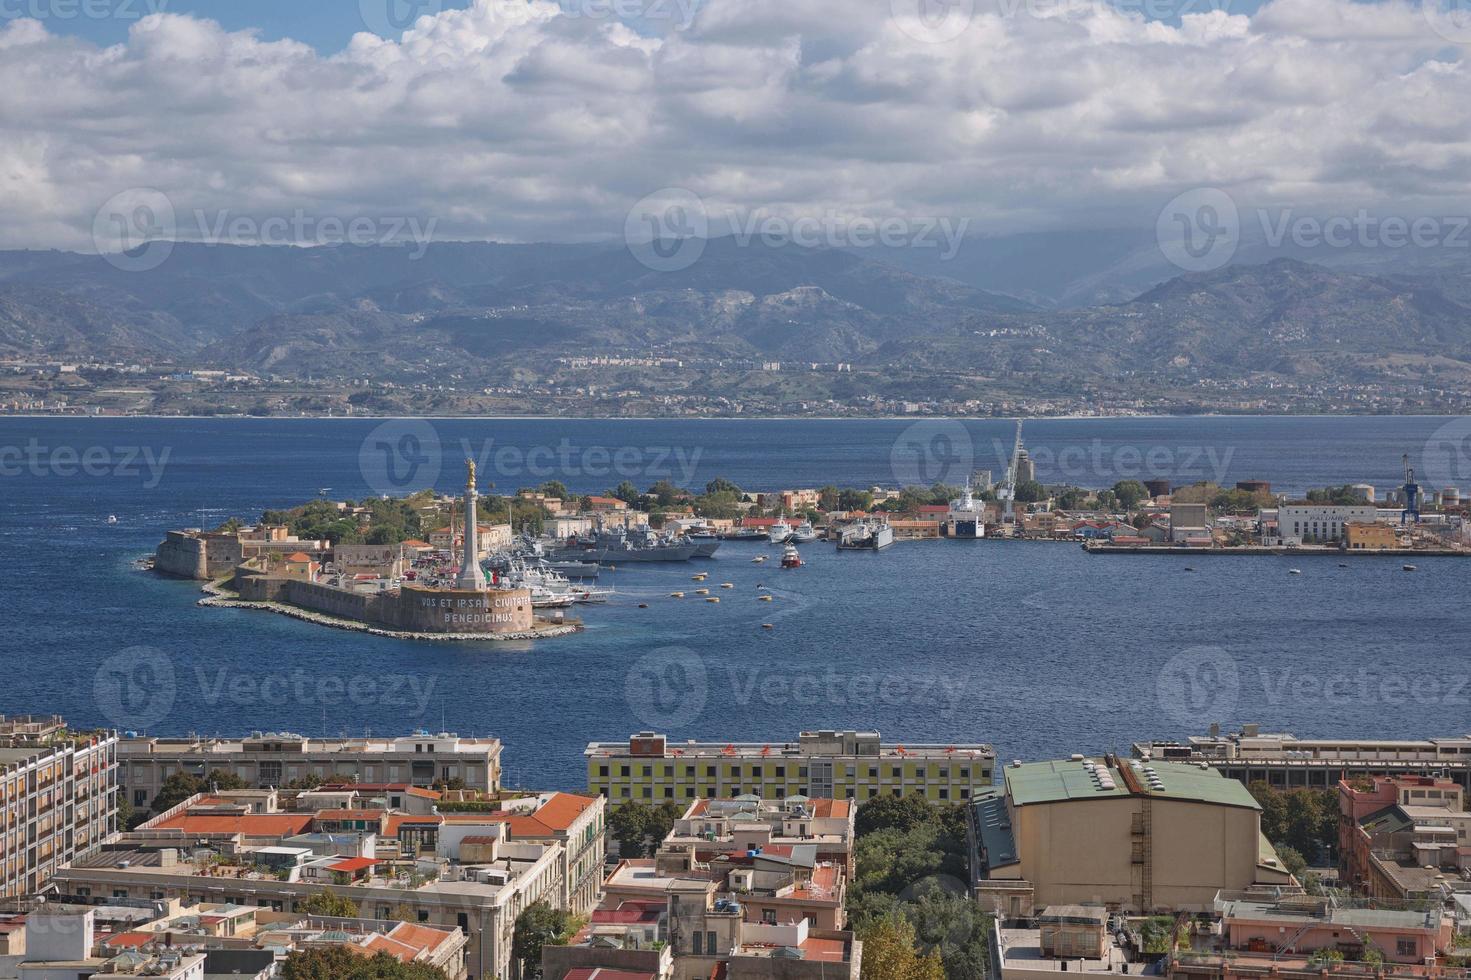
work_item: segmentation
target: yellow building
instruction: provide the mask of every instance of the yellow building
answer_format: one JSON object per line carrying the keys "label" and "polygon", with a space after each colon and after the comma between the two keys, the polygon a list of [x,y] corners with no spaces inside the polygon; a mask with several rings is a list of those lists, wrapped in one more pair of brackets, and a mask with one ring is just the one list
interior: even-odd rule
{"label": "yellow building", "polygon": [[993,786],[996,754],[988,744],[883,744],[877,732],[821,731],[801,733],[796,743],[669,743],[665,736],[651,732],[635,734],[626,742],[593,742],[586,749],[589,793],[606,796],[613,804],[628,801],[648,803],[754,795],[766,799],[781,799],[788,796],[864,800],[882,796],[920,795],[935,803],[964,803]]}
{"label": "yellow building", "polygon": [[1177,763],[1075,759],[1008,766],[1004,771],[1004,789],[982,796],[970,809],[980,859],[973,888],[983,907],[1002,916],[1025,916],[1051,905],[1090,905],[1137,912],[1209,911],[1219,891],[1241,891],[1260,886],[1296,889],[1296,883],[1260,830],[1260,807],[1243,785],[1208,768]]}
{"label": "yellow building", "polygon": [[1351,522],[1344,525],[1344,536],[1347,550],[1392,550],[1398,547],[1397,535],[1392,525],[1376,523]]}

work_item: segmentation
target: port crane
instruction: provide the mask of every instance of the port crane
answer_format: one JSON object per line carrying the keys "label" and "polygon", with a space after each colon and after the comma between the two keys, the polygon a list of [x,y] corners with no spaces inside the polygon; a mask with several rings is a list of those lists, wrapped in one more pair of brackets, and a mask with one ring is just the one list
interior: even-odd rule
{"label": "port crane", "polygon": [[1405,505],[1401,515],[1401,524],[1420,523],[1421,518],[1420,507],[1420,487],[1415,481],[1414,469],[1411,464],[1409,454],[1404,454],[1403,459],[1405,474],[1405,483],[1402,489]]}
{"label": "port crane", "polygon": [[1002,486],[997,489],[997,497],[1004,503],[1003,524],[1015,521],[1014,504],[1021,454],[1023,450],[1022,433],[1023,422],[1019,419],[1017,423],[1013,453],[1010,460]]}

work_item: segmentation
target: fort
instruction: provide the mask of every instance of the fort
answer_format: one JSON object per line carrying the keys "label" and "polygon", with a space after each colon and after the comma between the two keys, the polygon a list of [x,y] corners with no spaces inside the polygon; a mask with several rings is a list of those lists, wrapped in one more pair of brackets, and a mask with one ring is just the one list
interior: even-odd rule
{"label": "fort", "polygon": [[406,561],[403,546],[334,545],[328,541],[301,540],[283,526],[267,525],[230,531],[170,530],[154,556],[155,572],[210,583],[205,604],[272,609],[324,624],[391,634],[437,638],[529,638],[574,632],[576,624],[537,619],[529,590],[490,587],[480,567],[474,466],[471,462],[464,501],[466,520],[458,571],[453,581],[428,583],[405,571]]}

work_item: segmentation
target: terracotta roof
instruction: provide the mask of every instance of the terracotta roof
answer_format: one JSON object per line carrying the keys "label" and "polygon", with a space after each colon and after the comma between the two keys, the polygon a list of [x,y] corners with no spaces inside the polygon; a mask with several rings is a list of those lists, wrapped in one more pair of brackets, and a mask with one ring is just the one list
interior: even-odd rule
{"label": "terracotta roof", "polygon": [[388,817],[384,831],[385,835],[392,837],[398,837],[404,825],[437,827],[444,822],[442,816],[437,814],[425,815],[392,814]]}
{"label": "terracotta roof", "polygon": [[364,955],[370,956],[379,952],[385,953],[404,963],[411,963],[417,958],[421,950],[414,946],[397,941],[381,934],[375,934],[359,947],[353,947]]}
{"label": "terracotta roof", "polygon": [[296,552],[286,558],[287,563],[311,563],[315,559],[303,552]]}
{"label": "terracotta roof", "polygon": [[453,936],[452,932],[412,923],[402,923],[389,932],[389,937],[404,944],[426,951],[433,951]]}
{"label": "terracotta roof", "polygon": [[137,948],[159,939],[158,935],[152,933],[135,931],[122,933],[111,937],[105,941],[104,945],[110,948]]}
{"label": "terracotta roof", "polygon": [[148,829],[161,829],[178,830],[188,834],[239,834],[249,837],[283,837],[297,835],[308,831],[314,819],[308,814],[190,815],[186,813],[177,815]]}
{"label": "terracotta roof", "polygon": [[388,812],[381,809],[360,809],[330,808],[316,811],[314,818],[319,821],[346,820],[379,820]]}
{"label": "terracotta roof", "polygon": [[340,872],[351,872],[371,868],[378,863],[375,859],[363,857],[345,859],[329,866],[329,870]]}
{"label": "terracotta roof", "polygon": [[656,980],[655,974],[650,973],[611,969],[602,967],[588,968],[584,967],[571,970],[565,974],[565,980]]}
{"label": "terracotta roof", "polygon": [[567,831],[585,811],[596,804],[596,799],[565,793],[555,793],[538,809],[531,815],[504,814],[511,837],[535,837],[548,836]]}

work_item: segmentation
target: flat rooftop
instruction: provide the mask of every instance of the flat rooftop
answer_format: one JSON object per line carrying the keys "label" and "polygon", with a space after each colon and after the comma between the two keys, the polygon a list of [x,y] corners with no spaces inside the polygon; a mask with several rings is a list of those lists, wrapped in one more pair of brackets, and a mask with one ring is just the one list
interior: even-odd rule
{"label": "flat rooftop", "polygon": [[[957,761],[995,760],[994,748],[984,743],[953,744],[949,743],[880,743],[878,755],[827,751],[801,745],[797,742],[781,743],[699,743],[690,741],[681,743],[669,742],[666,746],[662,759],[688,758],[744,760],[820,758],[882,758],[893,761],[902,761],[907,758],[929,761],[953,759]],[[640,759],[659,759],[659,755],[636,754],[631,751],[628,740],[616,742],[590,742],[584,753],[588,757],[612,757]]]}
{"label": "flat rooftop", "polygon": [[1118,975],[1124,965],[1130,962],[1126,954],[1110,940],[1107,957],[1098,959],[1083,959],[1072,957],[1057,959],[1047,958],[1042,956],[1040,931],[1033,929],[1003,929],[999,930],[1003,971],[1007,966],[1032,971],[1046,971],[1078,973],[1097,973]]}
{"label": "flat rooftop", "polygon": [[1181,763],[1127,761],[1123,766],[1114,767],[1095,760],[1085,759],[1034,763],[1005,767],[1004,774],[1006,791],[1017,806],[1078,800],[1119,798],[1134,795],[1131,782],[1154,799],[1166,799],[1259,809],[1258,805],[1245,786],[1235,780],[1227,779],[1213,769]]}

